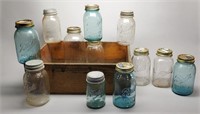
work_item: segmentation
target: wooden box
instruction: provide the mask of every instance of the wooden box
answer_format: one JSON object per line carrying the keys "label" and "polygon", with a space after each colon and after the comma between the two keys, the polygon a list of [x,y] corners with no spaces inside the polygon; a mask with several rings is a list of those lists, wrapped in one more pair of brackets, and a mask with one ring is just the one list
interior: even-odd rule
{"label": "wooden box", "polygon": [[[86,90],[86,75],[88,72],[96,70],[101,71],[105,74],[106,82],[106,94],[112,94],[113,90],[113,78],[115,71],[115,67],[116,63],[129,61],[130,63],[130,58],[129,47],[120,45],[116,42],[102,42],[102,45],[104,49],[104,54],[100,55],[103,59],[104,57],[104,62],[100,63],[87,63],[86,60],[86,53],[87,43],[85,42],[62,42],[58,43],[45,44],[41,50],[41,58],[44,62],[46,71],[48,72],[50,81],[50,92],[53,94],[84,94]],[[82,59],[77,61],[75,60],[77,56],[82,57]],[[97,55],[93,55],[94,57]]]}

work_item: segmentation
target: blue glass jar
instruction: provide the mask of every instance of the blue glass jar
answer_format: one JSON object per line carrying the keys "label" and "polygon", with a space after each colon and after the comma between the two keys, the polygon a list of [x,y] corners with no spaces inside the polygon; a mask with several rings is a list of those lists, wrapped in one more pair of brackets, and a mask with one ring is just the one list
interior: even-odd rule
{"label": "blue glass jar", "polygon": [[14,37],[16,50],[17,56],[19,63],[24,64],[25,64],[26,61],[34,59],[38,59],[40,56],[40,48],[39,37],[37,32],[33,27],[34,25],[32,20],[24,19],[26,20],[20,20],[15,22],[15,27],[18,29],[15,32]]}
{"label": "blue glass jar", "polygon": [[172,91],[177,94],[180,95],[185,96],[189,95],[193,93],[194,84],[196,72],[196,68],[195,63],[194,65],[195,60],[194,56],[187,54],[180,54],[178,57],[176,64],[174,66],[173,76],[172,83]]}
{"label": "blue glass jar", "polygon": [[85,11],[83,19],[84,27],[84,36],[85,40],[90,41],[88,42],[99,41],[102,39],[102,18],[100,13],[99,12],[99,6],[95,4],[91,4],[93,5],[86,5],[85,7],[86,13]]}
{"label": "blue glass jar", "polygon": [[88,107],[93,109],[97,109],[101,108],[105,106],[105,78],[103,72],[99,71],[92,71],[88,73],[87,76],[86,80],[87,82],[86,97],[87,95],[87,105]]}
{"label": "blue glass jar", "polygon": [[125,62],[121,62],[117,64],[116,65],[116,72],[114,76],[114,87],[113,100],[113,104],[117,107],[124,109],[133,107],[135,105],[136,89],[136,84],[135,77],[133,72],[134,68],[132,63]]}

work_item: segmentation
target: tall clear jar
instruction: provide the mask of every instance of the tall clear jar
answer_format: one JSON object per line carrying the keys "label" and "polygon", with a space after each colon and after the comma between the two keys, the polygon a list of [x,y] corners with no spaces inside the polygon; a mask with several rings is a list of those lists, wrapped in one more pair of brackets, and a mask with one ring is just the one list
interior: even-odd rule
{"label": "tall clear jar", "polygon": [[113,99],[113,103],[116,107],[124,109],[130,108],[134,106],[135,105],[136,89],[136,84],[135,77],[133,71],[134,71],[134,67],[132,63],[125,62],[121,62],[116,64],[116,72],[114,76],[114,86]]}
{"label": "tall clear jar", "polygon": [[43,17],[42,23],[43,27],[43,37],[45,42],[48,43],[53,43],[60,42],[62,40],[61,35],[60,21],[58,15],[57,17],[57,13],[56,9],[44,9],[43,12],[44,16]]}
{"label": "tall clear jar", "polygon": [[28,104],[35,106],[40,106],[45,104],[49,101],[50,87],[49,82],[49,78],[47,73],[44,69],[44,65],[42,60],[30,60],[25,63],[25,72],[23,80],[24,84],[24,88],[26,95],[26,100]]}
{"label": "tall clear jar", "polygon": [[90,41],[88,42],[99,41],[102,39],[102,19],[101,15],[99,11],[99,5],[95,4],[90,4],[85,6],[85,9],[86,13],[85,11],[83,19],[84,29],[84,36],[85,40]]}
{"label": "tall clear jar", "polygon": [[20,20],[15,22],[15,26],[17,30],[15,32],[14,37],[16,50],[18,61],[19,63],[24,64],[25,64],[25,62],[32,59],[36,59],[40,58],[40,48],[39,37],[37,32],[34,28],[34,26],[33,21],[28,19],[23,19],[25,20]]}
{"label": "tall clear jar", "polygon": [[70,41],[75,42],[80,41],[84,41],[84,39],[82,35],[81,34],[81,28],[76,26],[71,26],[67,28],[67,34],[64,39],[64,41]]}
{"label": "tall clear jar", "polygon": [[134,65],[134,69],[136,78],[136,84],[139,86],[144,86],[149,84],[150,82],[150,71],[151,63],[149,55],[149,50],[146,48],[135,48],[134,51],[134,55],[132,59]]}
{"label": "tall clear jar", "polygon": [[133,17],[134,17],[134,15],[133,11],[121,11],[120,15],[120,19],[118,20],[117,29],[117,39],[119,44],[124,45],[130,45],[134,43],[135,35],[135,21]]}
{"label": "tall clear jar", "polygon": [[87,82],[86,97],[87,95],[87,105],[89,108],[98,109],[104,107],[105,103],[105,78],[103,72],[99,71],[92,71],[88,73],[87,76],[86,80]]}
{"label": "tall clear jar", "polygon": [[89,42],[87,43],[86,54],[86,62],[91,63],[103,63],[104,61],[104,49],[101,42],[99,41],[95,42]]}
{"label": "tall clear jar", "polygon": [[196,72],[196,68],[195,63],[194,65],[195,60],[194,56],[187,54],[180,54],[178,57],[177,61],[174,66],[173,76],[172,83],[172,91],[177,94],[180,95],[185,96],[189,95],[193,93],[194,84]]}
{"label": "tall clear jar", "polygon": [[171,85],[172,71],[174,62],[173,64],[172,51],[173,50],[166,48],[159,48],[157,51],[156,55],[158,56],[154,59],[153,77],[152,84],[157,87],[166,88],[170,87]]}

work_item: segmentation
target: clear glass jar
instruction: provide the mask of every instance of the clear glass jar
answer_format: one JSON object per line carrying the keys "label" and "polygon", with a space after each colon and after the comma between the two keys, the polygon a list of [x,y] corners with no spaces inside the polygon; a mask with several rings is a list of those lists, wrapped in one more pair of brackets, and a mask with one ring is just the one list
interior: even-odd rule
{"label": "clear glass jar", "polygon": [[167,48],[159,48],[157,51],[157,56],[154,60],[153,77],[152,84],[157,87],[159,87],[166,88],[171,86],[171,81],[173,65],[174,64],[173,61],[172,54],[172,50]]}
{"label": "clear glass jar", "polygon": [[90,108],[97,109],[101,108],[105,106],[105,78],[103,72],[97,71],[92,71],[88,73],[87,76],[86,80],[87,82],[86,97],[87,95],[87,106]]}
{"label": "clear glass jar", "polygon": [[37,32],[34,28],[34,26],[33,21],[28,19],[23,19],[25,20],[20,20],[15,22],[15,27],[18,29],[15,32],[14,37],[16,50],[18,61],[19,63],[24,64],[25,64],[25,62],[32,59],[36,59],[40,58],[40,48],[39,37]]}
{"label": "clear glass jar", "polygon": [[47,43],[51,43],[60,42],[62,40],[61,35],[60,21],[58,15],[57,17],[57,13],[56,9],[44,9],[43,12],[44,16],[42,21],[43,29],[43,33],[44,41]]}
{"label": "clear glass jar", "polygon": [[134,15],[133,11],[121,11],[120,15],[120,19],[118,20],[117,31],[117,35],[118,43],[122,45],[128,45],[133,44],[135,37],[134,39],[135,35],[135,20],[133,19]]}
{"label": "clear glass jar", "polygon": [[148,57],[149,53],[149,50],[146,48],[135,48],[134,53],[134,55],[132,59],[134,65],[134,69],[136,78],[136,84],[140,86],[144,86],[149,84],[150,82],[150,71],[151,63],[149,55]]}
{"label": "clear glass jar", "polygon": [[47,73],[44,69],[44,65],[42,60],[30,60],[25,63],[25,72],[23,80],[24,84],[24,88],[26,95],[26,100],[28,104],[35,106],[40,106],[45,104],[49,101],[50,87],[49,82],[49,78]]}
{"label": "clear glass jar", "polygon": [[194,84],[196,72],[196,68],[195,63],[194,65],[195,60],[194,56],[187,54],[180,54],[178,57],[177,61],[174,66],[173,76],[172,83],[172,91],[177,94],[180,95],[185,96],[189,95],[193,93]]}
{"label": "clear glass jar", "polygon": [[86,5],[85,7],[86,13],[85,11],[83,19],[84,29],[84,36],[85,40],[90,41],[88,42],[99,41],[102,39],[102,18],[100,13],[99,12],[99,6],[95,4],[88,4],[90,5]]}
{"label": "clear glass jar", "polygon": [[132,63],[125,62],[121,62],[116,64],[116,72],[114,76],[114,85],[113,100],[113,104],[117,107],[122,108],[124,109],[133,107],[135,105],[136,89],[136,83],[134,73],[133,74],[134,67]]}
{"label": "clear glass jar", "polygon": [[89,42],[87,43],[86,54],[86,62],[91,63],[103,63],[104,61],[104,49],[101,42],[99,41],[95,42]]}
{"label": "clear glass jar", "polygon": [[64,41],[76,41],[74,42],[80,41],[84,41],[84,39],[82,35],[81,34],[81,28],[76,26],[70,26],[72,27],[68,27],[67,30],[67,34],[64,39]]}

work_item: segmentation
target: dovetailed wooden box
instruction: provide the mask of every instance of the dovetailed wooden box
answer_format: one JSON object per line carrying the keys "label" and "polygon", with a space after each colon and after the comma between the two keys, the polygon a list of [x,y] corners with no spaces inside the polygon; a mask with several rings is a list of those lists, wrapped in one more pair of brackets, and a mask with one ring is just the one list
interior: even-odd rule
{"label": "dovetailed wooden box", "polygon": [[[50,92],[53,94],[85,94],[86,88],[86,75],[88,72],[96,70],[101,71],[105,74],[106,82],[106,94],[112,94],[113,90],[113,78],[115,71],[115,67],[116,63],[121,62],[130,62],[130,58],[129,47],[120,45],[116,42],[102,42],[102,45],[104,49],[104,55],[100,55],[103,59],[104,57],[104,62],[100,63],[87,63],[86,60],[86,53],[87,43],[85,42],[61,42],[59,43],[53,43],[44,45],[42,49],[41,50],[41,57],[44,62],[46,71],[48,72],[50,81]],[[76,60],[76,57],[83,58],[80,60]],[[94,57],[97,56],[95,53]]]}

